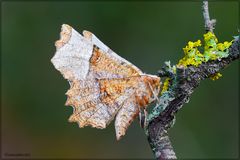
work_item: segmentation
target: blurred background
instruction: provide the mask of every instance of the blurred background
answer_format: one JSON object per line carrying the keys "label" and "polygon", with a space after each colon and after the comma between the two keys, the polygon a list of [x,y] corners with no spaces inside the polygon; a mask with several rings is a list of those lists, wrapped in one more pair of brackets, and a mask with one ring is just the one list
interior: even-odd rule
{"label": "blurred background", "polygon": [[[154,158],[144,133],[136,119],[125,135],[120,141],[116,141],[113,122],[108,128],[101,130],[88,127],[81,129],[74,123],[68,123],[68,118],[72,112],[72,108],[64,106],[66,99],[65,93],[69,87],[68,83],[49,61],[55,52],[54,42],[59,38],[60,28],[63,23],[69,24],[81,33],[84,29],[94,33],[97,37],[114,51],[134,64],[147,73],[154,74],[160,69],[164,62],[170,60],[173,65],[183,56],[182,48],[190,41],[201,39],[204,32],[203,18],[201,8],[201,2],[131,2],[121,1],[115,2],[105,1],[99,2],[95,1],[69,2],[7,2],[2,2],[1,25],[1,118],[2,157],[9,158],[9,154],[24,154],[25,158],[111,158]],[[170,137],[178,158],[237,158],[239,154],[239,109],[239,61],[235,61],[222,72],[223,77],[216,81],[207,80],[203,81],[193,94],[190,100],[178,114],[175,125],[170,131]],[[233,36],[238,34],[239,22],[239,3],[235,1],[227,1],[219,2],[210,2],[210,17],[218,19],[215,32],[220,42],[233,39]]]}

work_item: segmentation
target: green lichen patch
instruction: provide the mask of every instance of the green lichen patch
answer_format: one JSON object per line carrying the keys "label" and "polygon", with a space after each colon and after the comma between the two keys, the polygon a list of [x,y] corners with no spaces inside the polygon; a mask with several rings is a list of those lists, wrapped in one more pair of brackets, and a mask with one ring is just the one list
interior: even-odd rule
{"label": "green lichen patch", "polygon": [[209,33],[204,34],[204,39],[205,43],[204,50],[204,61],[207,62],[209,60],[214,60],[227,57],[229,52],[228,49],[231,45],[233,41],[228,42],[226,41],[223,43],[218,43],[218,39],[216,37],[212,32],[207,32]]}
{"label": "green lichen patch", "polygon": [[175,65],[171,66],[171,62],[170,61],[166,61],[165,64],[166,68],[165,68],[167,71],[173,73],[171,74],[176,74],[176,66]]}

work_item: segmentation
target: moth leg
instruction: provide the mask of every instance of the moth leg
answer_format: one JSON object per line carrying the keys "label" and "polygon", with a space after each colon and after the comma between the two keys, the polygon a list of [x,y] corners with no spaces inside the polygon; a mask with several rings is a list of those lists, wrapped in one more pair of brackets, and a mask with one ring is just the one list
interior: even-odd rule
{"label": "moth leg", "polygon": [[144,127],[143,125],[144,129],[147,125],[147,119],[148,113],[146,109],[144,107]]}
{"label": "moth leg", "polygon": [[140,127],[144,128],[145,122],[145,116],[144,111],[139,108],[139,121]]}
{"label": "moth leg", "polygon": [[145,128],[146,125],[147,127],[147,119],[148,113],[145,107],[142,111],[142,109],[139,109],[139,122],[141,127],[144,128]]}

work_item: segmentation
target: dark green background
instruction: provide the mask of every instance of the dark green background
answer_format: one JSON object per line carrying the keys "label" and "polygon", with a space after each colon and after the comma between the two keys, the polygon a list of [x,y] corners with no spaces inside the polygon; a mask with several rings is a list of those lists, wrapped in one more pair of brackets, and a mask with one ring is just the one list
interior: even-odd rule
{"label": "dark green background", "polygon": [[[72,111],[71,107],[64,106],[66,99],[65,93],[69,87],[67,82],[49,61],[55,52],[54,42],[59,38],[61,24],[66,23],[72,26],[79,32],[85,29],[94,33],[102,41],[117,53],[137,66],[147,73],[155,74],[165,61],[170,60],[175,64],[183,55],[182,49],[188,41],[202,39],[204,28],[201,7],[201,2],[128,2],[124,1],[112,2],[107,1],[99,2],[95,1],[89,2],[85,1],[79,2],[4,2],[2,4],[1,20],[2,18],[1,76],[2,84],[1,96],[2,136],[2,155],[9,153],[29,153],[32,158],[154,158],[143,131],[136,121],[131,125],[123,139],[117,142],[115,136],[115,131],[112,123],[107,129],[101,130],[90,128],[79,129],[77,124],[66,122]],[[239,154],[238,110],[239,102],[239,62],[235,61],[223,71],[223,77],[215,82],[208,80],[203,81],[193,94],[190,101],[177,115],[176,125],[170,130],[170,136],[178,158],[237,158]],[[220,42],[233,39],[232,36],[238,34],[239,6],[237,1],[210,2],[210,15],[218,20],[215,32]]]}

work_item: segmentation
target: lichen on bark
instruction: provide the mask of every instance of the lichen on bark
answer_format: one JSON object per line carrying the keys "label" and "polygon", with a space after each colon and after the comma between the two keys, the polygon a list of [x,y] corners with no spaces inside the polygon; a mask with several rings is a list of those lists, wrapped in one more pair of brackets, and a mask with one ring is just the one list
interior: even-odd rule
{"label": "lichen on bark", "polygon": [[208,2],[204,0],[203,5],[203,11],[205,26],[206,34],[204,34],[204,52],[200,53],[197,47],[202,46],[200,41],[193,42],[189,42],[187,46],[184,48],[185,56],[184,58],[180,60],[178,64],[172,66],[170,62],[166,62],[162,69],[158,71],[158,75],[162,80],[165,76],[166,79],[164,83],[164,89],[161,93],[160,97],[160,101],[147,116],[147,122],[144,128],[146,134],[148,138],[148,140],[156,159],[175,159],[177,158],[172,146],[170,140],[168,136],[168,129],[172,127],[175,121],[175,116],[178,111],[183,107],[185,103],[188,103],[191,95],[194,91],[195,88],[199,86],[201,81],[207,78],[215,80],[222,76],[219,72],[227,66],[233,61],[239,59],[239,36],[237,36],[231,41],[222,43],[218,43],[217,39],[213,32],[214,26],[217,20],[211,20],[208,11]]}

